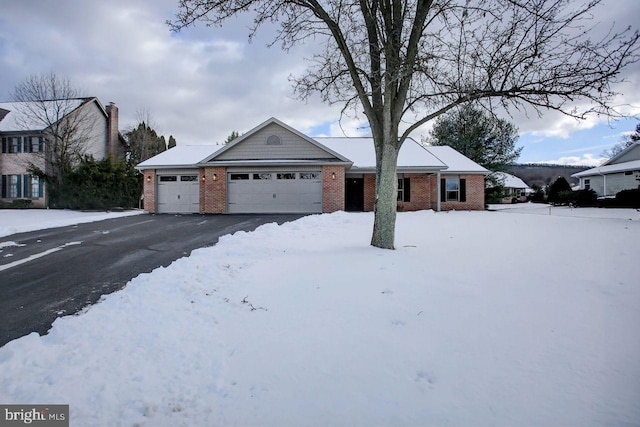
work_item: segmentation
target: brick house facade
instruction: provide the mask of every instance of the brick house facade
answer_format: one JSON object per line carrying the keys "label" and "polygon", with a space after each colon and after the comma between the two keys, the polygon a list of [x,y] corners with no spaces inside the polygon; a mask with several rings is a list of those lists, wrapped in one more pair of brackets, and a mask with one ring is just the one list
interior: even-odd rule
{"label": "brick house facade", "polygon": [[[265,212],[329,213],[342,210],[359,211],[373,211],[375,199],[375,155],[371,138],[310,138],[273,117],[225,146],[177,146],[141,163],[136,167],[144,173],[144,209],[152,213],[191,213],[214,214]],[[484,210],[485,175],[488,171],[449,147],[423,147],[409,138],[403,145],[398,160],[398,209],[402,211],[431,210]]]}

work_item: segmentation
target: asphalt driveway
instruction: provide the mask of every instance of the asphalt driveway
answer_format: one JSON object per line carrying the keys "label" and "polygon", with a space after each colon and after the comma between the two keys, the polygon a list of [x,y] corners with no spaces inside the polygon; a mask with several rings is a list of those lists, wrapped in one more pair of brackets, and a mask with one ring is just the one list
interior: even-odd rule
{"label": "asphalt driveway", "polygon": [[34,331],[44,335],[57,317],[76,313],[83,308],[98,301],[101,296],[121,289],[132,278],[161,266],[166,266],[175,260],[188,255],[195,249],[214,245],[221,236],[239,231],[250,231],[265,223],[282,223],[300,218],[305,215],[286,214],[256,215],[140,215],[12,235],[0,238],[0,242],[16,242],[2,248],[3,255],[0,259],[0,346]]}

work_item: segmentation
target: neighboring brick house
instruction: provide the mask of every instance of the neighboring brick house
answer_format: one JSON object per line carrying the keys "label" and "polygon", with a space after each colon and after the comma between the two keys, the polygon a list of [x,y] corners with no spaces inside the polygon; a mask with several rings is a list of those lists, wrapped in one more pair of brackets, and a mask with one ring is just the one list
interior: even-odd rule
{"label": "neighboring brick house", "polygon": [[47,207],[46,186],[36,177],[31,175],[26,169],[30,163],[45,169],[48,146],[52,133],[51,127],[53,120],[37,119],[35,114],[42,114],[33,111],[41,111],[48,108],[47,115],[54,117],[63,116],[54,123],[59,124],[69,123],[78,139],[82,141],[81,154],[92,156],[99,161],[109,156],[118,157],[123,155],[124,141],[118,130],[118,109],[112,102],[105,107],[94,97],[47,101],[30,103],[20,102],[0,103],[0,135],[2,143],[2,150],[0,156],[1,198],[4,202],[19,199],[29,199],[35,207]]}
{"label": "neighboring brick house", "polygon": [[[311,138],[276,119],[272,118],[226,145],[177,146],[141,163],[136,168],[144,173],[144,209],[153,213],[274,213],[278,212],[315,213],[340,211],[373,211],[375,196],[375,156],[372,138]],[[484,210],[484,178],[488,171],[450,147],[424,147],[409,138],[401,148],[398,159],[398,209],[409,211],[428,209],[439,210]]]}
{"label": "neighboring brick house", "polygon": [[598,167],[590,169],[571,175],[572,177],[579,178],[579,182],[580,189],[591,189],[595,191],[599,197],[614,197],[619,192],[623,190],[640,188],[640,143],[636,142],[615,156],[611,158]]}

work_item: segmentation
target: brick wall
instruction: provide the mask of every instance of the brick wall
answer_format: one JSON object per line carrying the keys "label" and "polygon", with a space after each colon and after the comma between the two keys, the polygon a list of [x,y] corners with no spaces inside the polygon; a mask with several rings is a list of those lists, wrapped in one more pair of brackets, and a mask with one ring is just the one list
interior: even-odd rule
{"label": "brick wall", "polygon": [[375,174],[364,174],[364,212],[374,211],[376,180]]}
{"label": "brick wall", "polygon": [[208,167],[200,169],[200,213],[212,213],[217,214],[226,213],[227,204],[226,183],[226,167]]}
{"label": "brick wall", "polygon": [[322,203],[323,209],[323,213],[329,213],[346,209],[345,208],[345,170],[344,166],[323,166],[322,171],[322,184],[323,198]]}
{"label": "brick wall", "polygon": [[[451,201],[441,202],[441,211],[454,210],[484,210],[485,208],[484,196],[485,188],[485,182],[484,175],[478,174],[463,174],[458,176],[466,181],[466,202],[459,202]],[[431,189],[433,196],[430,204],[432,209],[437,210],[437,194],[439,183],[436,175],[431,175],[429,181],[429,186]],[[444,174],[440,177],[444,179]]]}
{"label": "brick wall", "polygon": [[428,175],[424,174],[409,174],[405,173],[404,178],[410,178],[410,202],[399,202],[399,210],[406,211],[413,211],[430,209],[431,194],[430,189]]}
{"label": "brick wall", "polygon": [[466,178],[466,209],[471,210],[485,210],[485,182],[484,175],[462,175],[461,178]]}
{"label": "brick wall", "polygon": [[144,170],[143,172],[144,210],[150,213],[156,213],[155,195],[156,181],[156,177],[155,170]]}
{"label": "brick wall", "polygon": [[[432,197],[430,189],[429,175],[425,174],[411,174],[405,173],[403,177],[411,179],[410,186],[410,202],[399,202],[399,210],[406,211],[414,211],[427,209],[431,209],[431,201],[435,196]],[[364,211],[373,211],[375,200],[375,174],[364,174]]]}

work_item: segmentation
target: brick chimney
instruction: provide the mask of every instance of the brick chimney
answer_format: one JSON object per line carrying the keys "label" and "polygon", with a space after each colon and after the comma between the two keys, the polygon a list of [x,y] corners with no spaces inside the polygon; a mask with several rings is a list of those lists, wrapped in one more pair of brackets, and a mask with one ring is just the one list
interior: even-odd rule
{"label": "brick chimney", "polygon": [[107,118],[107,155],[114,159],[119,157],[121,150],[119,138],[118,121],[118,108],[112,101],[106,106]]}

